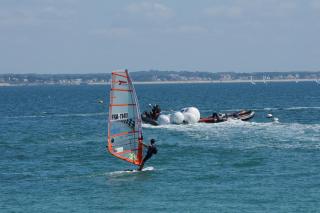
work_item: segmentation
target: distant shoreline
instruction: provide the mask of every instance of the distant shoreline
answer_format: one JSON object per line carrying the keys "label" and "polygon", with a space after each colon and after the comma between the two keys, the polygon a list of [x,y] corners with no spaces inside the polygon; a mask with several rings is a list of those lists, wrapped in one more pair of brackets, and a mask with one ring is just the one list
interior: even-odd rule
{"label": "distant shoreline", "polygon": [[[252,82],[251,80],[220,80],[200,81],[156,81],[134,82],[134,84],[150,84],[148,85],[157,84],[199,84],[212,83],[217,84],[222,83],[226,83],[230,84],[235,83],[267,83],[265,84],[272,83],[277,83],[294,82],[298,82],[296,83],[303,82],[314,82],[317,80],[315,79],[279,79],[277,80],[265,80],[267,81],[261,80],[256,80]],[[81,85],[109,85],[110,83],[108,82],[106,83],[94,83],[74,84],[61,84],[57,83],[57,84],[52,83],[48,84],[44,83],[24,84],[18,84],[0,83],[0,87],[24,86],[31,86],[52,85],[62,85],[66,86]]]}
{"label": "distant shoreline", "polygon": [[[195,83],[193,84],[210,83],[218,83],[216,84],[223,83],[251,83],[253,82],[250,80],[211,80],[209,81],[160,81],[142,82],[134,82],[134,84],[190,84]],[[267,81],[262,80],[258,80],[252,81],[255,83],[276,83],[295,82],[313,82],[317,80],[315,79],[285,79],[281,80],[265,80]]]}

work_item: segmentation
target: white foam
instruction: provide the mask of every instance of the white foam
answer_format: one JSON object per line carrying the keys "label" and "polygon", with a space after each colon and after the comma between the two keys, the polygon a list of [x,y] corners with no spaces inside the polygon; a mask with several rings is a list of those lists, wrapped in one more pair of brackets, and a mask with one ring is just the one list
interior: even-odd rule
{"label": "white foam", "polygon": [[148,167],[146,167],[141,170],[143,171],[153,171],[154,169],[154,167],[150,166]]}
{"label": "white foam", "polygon": [[156,128],[159,126],[150,125],[152,124],[142,123],[142,128]]}
{"label": "white foam", "polygon": [[248,148],[265,146],[269,147],[286,148],[298,148],[296,147],[314,148],[318,149],[320,146],[320,124],[283,123],[277,122],[258,123],[256,122],[247,122],[239,120],[230,120],[225,122],[212,124],[199,123],[187,125],[171,125],[152,127],[153,128],[167,129],[170,136],[170,131],[175,132],[179,132],[186,137],[194,138],[194,140],[184,140],[185,145],[189,145],[189,141],[197,140],[197,143],[205,143],[210,146],[210,144],[229,143],[230,147],[240,146]]}
{"label": "white foam", "polygon": [[320,107],[311,107],[301,106],[298,106],[294,107],[288,107],[280,108],[282,107],[276,108],[272,107],[260,109],[251,109],[254,110],[258,111],[261,110],[271,111],[274,110],[300,110],[309,109],[313,109],[320,110]]}
{"label": "white foam", "polygon": [[137,173],[149,171],[153,171],[154,169],[154,167],[150,166],[151,167],[146,167],[141,170],[142,171],[134,170],[126,170],[118,171],[110,172],[109,174],[114,176],[115,175],[129,174],[133,173]]}
{"label": "white foam", "polygon": [[296,107],[292,107],[286,108],[283,109],[289,110],[293,110],[308,109],[320,109],[320,107],[307,107],[300,106]]}
{"label": "white foam", "polygon": [[[294,107],[273,107],[257,108],[253,108],[250,110],[257,111],[269,111],[286,110],[300,110],[309,109],[320,110],[320,106],[311,107],[303,106],[298,106]],[[244,110],[242,109],[221,109],[221,111],[230,112],[234,112]],[[203,112],[211,112],[214,110],[200,110]]]}

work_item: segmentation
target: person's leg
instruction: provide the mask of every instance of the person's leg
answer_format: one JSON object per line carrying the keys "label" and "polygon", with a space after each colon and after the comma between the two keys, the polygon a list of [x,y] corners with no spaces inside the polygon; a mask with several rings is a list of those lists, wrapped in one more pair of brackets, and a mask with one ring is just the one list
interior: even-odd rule
{"label": "person's leg", "polygon": [[148,155],[146,156],[145,157],[142,162],[142,163],[137,170],[140,171],[143,169],[145,163],[151,156]]}
{"label": "person's leg", "polygon": [[144,165],[144,160],[141,165],[138,167],[137,171],[141,171],[143,169]]}

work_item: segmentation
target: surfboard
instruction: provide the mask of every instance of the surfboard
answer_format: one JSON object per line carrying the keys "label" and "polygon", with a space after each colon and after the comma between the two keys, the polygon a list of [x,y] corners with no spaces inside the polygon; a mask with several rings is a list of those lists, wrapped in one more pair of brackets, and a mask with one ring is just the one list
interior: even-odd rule
{"label": "surfboard", "polygon": [[141,118],[138,100],[134,86],[127,70],[122,71],[116,71],[112,72],[110,96],[108,124],[108,144],[107,149],[112,155],[118,158],[134,165],[141,165],[144,155],[142,142],[143,142],[141,122]]}
{"label": "surfboard", "polygon": [[151,167],[146,167],[141,170],[142,171],[136,170],[127,170],[117,171],[111,172],[108,174],[113,175],[118,175],[127,174],[138,173],[152,171],[154,170],[154,167],[150,166]]}

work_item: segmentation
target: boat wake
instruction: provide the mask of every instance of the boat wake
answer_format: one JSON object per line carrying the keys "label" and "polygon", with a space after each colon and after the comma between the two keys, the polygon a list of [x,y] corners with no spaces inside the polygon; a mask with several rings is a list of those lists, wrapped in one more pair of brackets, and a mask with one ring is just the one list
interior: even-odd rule
{"label": "boat wake", "polygon": [[[298,110],[309,110],[307,109],[316,110],[320,110],[320,105],[318,108],[317,106],[315,107],[300,106],[295,106],[297,107],[272,107],[258,108],[254,108],[250,110],[257,111],[277,111],[281,110],[285,111]],[[220,111],[225,112],[232,112],[244,110],[242,109],[220,109]],[[203,109],[205,110],[200,109],[201,113],[211,113],[214,111],[210,109]]]}
{"label": "boat wake", "polygon": [[189,125],[168,125],[158,126],[144,125],[143,128],[158,129],[166,129],[174,137],[178,131],[182,137],[190,138],[193,140],[183,140],[186,145],[190,145],[187,141],[191,141],[195,144],[203,144],[204,143],[209,146],[215,146],[222,143],[228,147],[239,147],[244,148],[261,147],[265,146],[269,147],[286,148],[313,148],[320,149],[320,124],[283,123],[277,122],[260,123],[254,122],[246,122],[239,120],[231,120],[225,122],[213,124],[206,124],[200,123]]}

